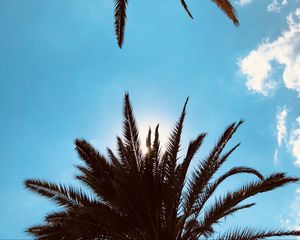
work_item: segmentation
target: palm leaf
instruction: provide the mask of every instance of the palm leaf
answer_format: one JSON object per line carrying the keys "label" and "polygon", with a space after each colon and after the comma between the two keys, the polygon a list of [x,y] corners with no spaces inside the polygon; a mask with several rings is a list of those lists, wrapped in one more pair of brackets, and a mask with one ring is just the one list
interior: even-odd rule
{"label": "palm leaf", "polygon": [[235,9],[234,8],[230,2],[229,0],[212,0],[225,14],[229,17],[234,24],[234,25],[238,26],[239,24],[239,22],[237,18]]}
{"label": "palm leaf", "polygon": [[227,215],[223,214],[238,204],[246,199],[259,193],[267,192],[283,186],[287,184],[299,181],[299,179],[294,177],[286,177],[284,173],[277,173],[271,175],[267,178],[263,180],[257,181],[247,184],[243,186],[238,190],[231,193],[227,193],[226,196],[215,201],[215,203],[206,211],[204,215],[204,219],[201,223],[197,231],[206,235],[209,234],[213,234],[212,225],[216,223],[222,218]]}
{"label": "palm leaf", "polygon": [[191,13],[188,8],[187,4],[186,4],[185,0],[180,0],[182,5],[189,16],[193,19],[193,17]]}
{"label": "palm leaf", "polygon": [[246,173],[254,175],[258,177],[259,179],[264,180],[264,178],[261,173],[256,170],[252,168],[246,167],[234,167],[221,176],[216,180],[212,183],[207,185],[204,190],[199,196],[199,200],[196,205],[193,209],[193,214],[197,214],[194,216],[197,217],[207,201],[213,194],[217,188],[223,181],[232,176],[238,174],[244,174]]}
{"label": "palm leaf", "polygon": [[289,231],[277,230],[258,230],[250,228],[246,228],[240,229],[242,228],[236,228],[236,229],[228,231],[228,232],[221,235],[216,239],[229,240],[256,240],[263,239],[271,237],[275,237],[290,236],[300,235],[300,231],[293,230]]}
{"label": "palm leaf", "polygon": [[124,36],[126,20],[126,16],[127,0],[115,0],[115,10],[114,15],[115,21],[114,23],[115,27],[115,31],[117,38],[118,45],[121,49],[124,41]]}
{"label": "palm leaf", "polygon": [[126,92],[125,96],[123,108],[123,130],[124,144],[128,157],[127,161],[130,161],[130,165],[133,169],[134,171],[138,171],[140,163],[141,163],[142,154],[140,146],[139,134],[137,126],[134,115],[133,114],[132,107],[130,101],[129,96]]}
{"label": "palm leaf", "polygon": [[24,182],[25,186],[25,187],[38,194],[45,197],[49,198],[54,201],[61,206],[64,206],[70,208],[85,206],[94,206],[98,204],[97,202],[83,192],[81,189],[77,190],[76,189],[72,187],[68,187],[61,185],[51,183],[44,181],[37,180],[31,179],[29,179]]}
{"label": "palm leaf", "polygon": [[76,139],[75,142],[76,148],[75,148],[79,156],[91,170],[92,172],[99,173],[104,173],[102,172],[109,174],[111,173],[111,167],[109,163],[106,158],[102,155],[90,144],[86,141],[82,139]]}
{"label": "palm leaf", "polygon": [[[234,167],[224,174],[222,175],[216,180],[212,183],[207,185],[204,190],[199,196],[194,207],[192,208],[191,213],[193,216],[186,225],[188,226],[186,230],[186,232],[182,239],[184,239],[192,233],[194,226],[192,224],[198,217],[200,213],[208,199],[212,196],[215,191],[220,184],[229,177],[238,174],[242,174],[246,173],[251,174],[256,176],[260,179],[263,180],[264,178],[258,171],[252,168],[244,167]],[[239,210],[253,206],[255,204],[247,204],[249,205],[245,205],[234,207],[225,212],[223,217],[230,215]],[[181,224],[184,224],[183,220]],[[188,218],[186,217],[187,218],[182,218],[184,219]]]}
{"label": "palm leaf", "polygon": [[203,162],[199,163],[198,167],[194,173],[192,179],[188,182],[187,191],[184,195],[184,199],[185,201],[183,206],[184,210],[184,222],[190,215],[192,209],[199,195],[204,189],[210,181],[212,177],[232,152],[236,149],[237,145],[222,156],[220,158],[220,155],[228,142],[241,124],[244,122],[240,120],[237,124],[235,123],[230,124],[226,129],[213,149],[208,156]]}

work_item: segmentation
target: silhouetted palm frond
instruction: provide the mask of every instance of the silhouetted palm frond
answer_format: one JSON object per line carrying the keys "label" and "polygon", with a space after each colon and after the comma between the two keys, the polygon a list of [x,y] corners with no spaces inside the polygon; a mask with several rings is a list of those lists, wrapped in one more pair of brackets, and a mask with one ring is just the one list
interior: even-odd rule
{"label": "silhouetted palm frond", "polygon": [[51,199],[56,203],[61,206],[69,208],[84,207],[90,206],[97,205],[97,201],[93,200],[88,196],[81,190],[76,190],[76,189],[72,187],[68,187],[51,183],[44,181],[30,179],[25,181],[25,186],[32,191],[39,194],[40,195]]}
{"label": "silhouetted palm frond", "polygon": [[188,15],[193,19],[193,17],[191,13],[188,8],[187,4],[186,4],[185,0],[181,0],[181,3]]}
{"label": "silhouetted palm frond", "polygon": [[292,236],[299,235],[299,231],[291,231],[271,230],[258,230],[249,228],[245,228],[241,229],[240,228],[236,228],[236,229],[230,231],[224,234],[219,236],[218,239],[229,240],[255,240],[264,239],[269,237],[273,237]]}
{"label": "silhouetted palm frond", "polygon": [[238,18],[237,18],[235,9],[234,8],[230,2],[229,0],[212,0],[225,14],[229,17],[234,24],[234,25],[238,26],[239,24]]}
{"label": "silhouetted palm frond", "polygon": [[[125,94],[123,111],[123,137],[117,137],[117,155],[111,149],[107,149],[108,157],[101,154],[86,141],[82,139],[75,139],[76,150],[83,164],[76,166],[79,172],[75,177],[90,190],[86,193],[80,189],[38,180],[29,179],[25,181],[25,186],[32,191],[53,201],[61,207],[58,211],[46,215],[43,224],[30,227],[26,230],[37,240],[72,240],[76,239],[93,240],[159,240],[163,239],[174,240],[192,240],[214,238],[229,240],[263,239],[274,236],[281,236],[300,235],[300,231],[261,230],[246,228],[242,229],[236,228],[222,235],[216,231],[215,226],[227,217],[233,215],[241,210],[250,208],[256,203],[244,203],[244,201],[255,195],[273,190],[298,181],[297,177],[289,177],[282,173],[275,173],[265,177],[255,169],[247,167],[234,167],[219,175],[215,176],[224,163],[239,145],[237,144],[225,152],[226,146],[243,121],[231,124],[227,127],[208,156],[199,161],[196,168],[189,178],[188,173],[190,164],[204,141],[206,134],[202,133],[189,143],[186,153],[182,159],[178,156],[181,146],[181,138],[186,110],[187,100],[184,106],[182,112],[170,136],[165,151],[161,151],[159,139],[159,126],[155,128],[153,140],[150,127],[146,139],[146,153],[141,152],[138,128],[133,113],[128,94]],[[242,186],[236,190],[227,192],[224,196],[217,197],[213,200],[216,190],[225,180],[239,174],[246,174],[254,176],[256,180]]]}
{"label": "silhouetted palm frond", "polygon": [[117,38],[118,45],[121,49],[124,39],[125,28],[126,20],[126,14],[127,4],[127,0],[115,0],[115,10],[114,15],[115,21],[114,23],[115,27],[115,31]]}
{"label": "silhouetted palm frond", "polygon": [[[126,21],[126,12],[127,8],[128,0],[115,0],[114,20],[115,32],[119,48],[122,48],[124,40],[125,29]],[[239,20],[238,20],[236,12],[229,0],[212,0],[228,17],[234,24],[234,25],[238,26],[239,24]],[[185,0],[180,0],[181,4],[188,15],[189,17],[193,19],[193,17],[187,5]]]}

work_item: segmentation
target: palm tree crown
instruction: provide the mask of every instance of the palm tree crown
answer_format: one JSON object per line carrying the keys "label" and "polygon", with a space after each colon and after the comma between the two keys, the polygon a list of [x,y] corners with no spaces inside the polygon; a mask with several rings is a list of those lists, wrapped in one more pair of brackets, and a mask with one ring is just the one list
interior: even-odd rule
{"label": "palm tree crown", "polygon": [[[164,152],[160,147],[158,126],[155,128],[153,142],[150,128],[146,140],[147,153],[143,153],[140,144],[137,127],[128,94],[125,94],[124,105],[123,138],[117,137],[117,155],[110,148],[106,157],[93,148],[87,141],[80,139],[75,140],[76,150],[83,164],[77,166],[80,173],[75,177],[90,189],[89,194],[80,189],[33,179],[25,180],[25,186],[32,191],[50,199],[63,208],[56,212],[48,214],[42,224],[26,229],[38,240],[77,240],[81,239],[90,240],[110,239],[123,240],[190,240],[214,238],[228,240],[235,240],[264,239],[268,237],[288,235],[300,235],[300,231],[258,230],[251,228],[237,228],[221,234],[215,231],[215,226],[226,217],[246,208],[250,208],[255,203],[242,203],[247,199],[259,193],[267,192],[300,180],[295,177],[289,177],[282,173],[275,173],[265,177],[256,170],[248,167],[235,167],[217,177],[213,176],[239,145],[239,143],[224,153],[225,147],[242,122],[234,123],[227,127],[208,156],[198,163],[197,167],[189,178],[187,174],[191,162],[207,134],[202,133],[189,143],[185,156],[181,160],[178,155],[187,101],[170,137]],[[237,174],[249,174],[254,176],[255,180],[207,204],[221,183],[228,178]]]}
{"label": "palm tree crown", "polygon": [[[126,12],[127,8],[128,0],[115,0],[114,21],[115,29],[118,45],[121,49],[124,41],[124,37],[126,20]],[[233,23],[234,25],[238,26],[239,22],[237,17],[236,12],[229,0],[212,0],[212,2],[216,4],[228,17]],[[187,13],[192,19],[193,17],[185,1],[186,0],[180,0],[183,7]]]}

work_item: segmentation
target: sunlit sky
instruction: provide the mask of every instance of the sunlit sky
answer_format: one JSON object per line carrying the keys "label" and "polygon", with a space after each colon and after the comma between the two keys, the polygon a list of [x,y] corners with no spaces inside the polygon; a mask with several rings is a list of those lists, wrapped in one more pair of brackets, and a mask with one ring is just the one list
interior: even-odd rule
{"label": "sunlit sky", "polygon": [[[0,0],[0,151],[0,178],[1,196],[0,239],[30,238],[24,231],[26,227],[40,223],[45,214],[55,209],[54,204],[24,189],[22,181],[27,178],[39,178],[69,184],[78,184],[72,179],[75,172],[74,164],[79,161],[74,150],[73,140],[78,137],[86,139],[103,152],[108,147],[115,148],[115,136],[121,132],[123,93],[129,92],[141,133],[145,133],[149,126],[153,128],[159,123],[164,140],[178,117],[186,97],[190,96],[183,136],[183,154],[187,142],[201,132],[207,132],[208,136],[194,163],[206,154],[229,123],[242,119],[247,120],[232,140],[230,146],[241,141],[242,145],[230,159],[223,170],[233,166],[244,166],[255,167],[265,175],[280,170],[300,177],[300,0],[241,0],[234,2],[240,21],[240,27],[236,28],[210,0],[187,0],[195,19],[189,19],[178,0],[154,1],[129,0],[128,17],[124,46],[121,50],[117,47],[113,25],[113,0]],[[295,184],[251,199],[258,204],[251,209],[247,209],[228,219],[223,226],[246,226],[286,228],[300,227],[300,185]],[[237,177],[225,183],[223,190],[237,188],[241,183],[250,181],[252,177]]]}

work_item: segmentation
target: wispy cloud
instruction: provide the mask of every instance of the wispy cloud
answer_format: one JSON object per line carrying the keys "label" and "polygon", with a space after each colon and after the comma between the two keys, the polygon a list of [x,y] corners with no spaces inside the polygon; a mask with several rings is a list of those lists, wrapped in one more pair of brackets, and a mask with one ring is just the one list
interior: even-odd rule
{"label": "wispy cloud", "polygon": [[288,0],[284,0],[280,1],[278,0],[273,0],[267,7],[267,11],[270,12],[275,12],[279,13],[283,7],[287,5],[288,4]]}
{"label": "wispy cloud", "polygon": [[278,146],[276,148],[274,155],[274,163],[277,164],[279,163],[278,152],[279,147],[281,147],[283,139],[284,140],[286,140],[287,134],[286,120],[288,111],[287,110],[286,106],[283,106],[277,114],[276,118],[277,120],[276,128],[277,132],[276,131],[277,138],[277,142]]}
{"label": "wispy cloud", "polygon": [[[297,188],[295,191],[295,195],[293,200],[290,206],[290,212],[289,212],[287,217],[284,217],[280,216],[280,222],[283,228],[286,228],[296,230],[300,230],[300,188]],[[299,237],[296,239],[300,239]]]}
{"label": "wispy cloud", "polygon": [[277,147],[274,153],[273,160],[274,158],[274,163],[276,166],[279,162],[278,153],[278,149]]}
{"label": "wispy cloud", "polygon": [[286,138],[287,133],[286,120],[287,114],[287,110],[285,106],[278,112],[277,117],[277,138],[278,146],[281,146],[282,142],[282,140]]}
{"label": "wispy cloud", "polygon": [[274,153],[274,163],[277,164],[279,163],[279,157],[278,159],[279,150],[282,145],[283,141],[284,142],[287,149],[293,156],[295,159],[294,164],[298,167],[300,167],[300,116],[297,117],[296,122],[293,127],[288,130],[286,122],[287,121],[287,117],[288,111],[285,105],[278,113],[276,119],[277,117],[277,123],[276,127],[277,133],[277,143],[278,145]]}
{"label": "wispy cloud", "polygon": [[295,158],[295,165],[299,167],[300,167],[300,117],[299,115],[296,121],[297,123],[295,127],[291,130],[289,142],[288,144],[290,148],[291,152]]}
{"label": "wispy cloud", "polygon": [[241,6],[244,6],[252,2],[254,0],[239,0],[235,2]]}
{"label": "wispy cloud", "polygon": [[300,18],[300,8],[298,8],[293,12],[287,16],[288,29],[281,34],[277,39],[272,42],[268,40],[261,43],[256,49],[251,51],[246,57],[240,59],[238,63],[242,74],[246,76],[246,85],[249,90],[259,93],[265,96],[269,95],[275,89],[276,83],[275,81],[271,79],[271,75],[273,68],[272,63],[275,62],[283,66],[284,68],[282,76],[283,81],[286,88],[296,91],[300,95]]}

